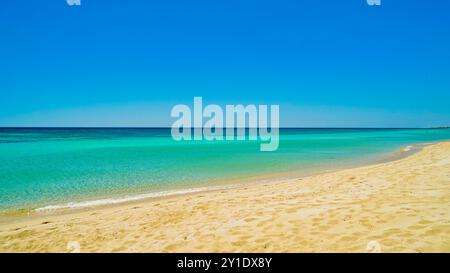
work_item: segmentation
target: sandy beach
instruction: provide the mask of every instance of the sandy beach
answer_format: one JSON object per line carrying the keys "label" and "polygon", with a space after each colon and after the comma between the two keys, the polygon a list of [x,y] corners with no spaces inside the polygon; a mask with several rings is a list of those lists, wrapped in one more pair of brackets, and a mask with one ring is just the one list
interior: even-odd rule
{"label": "sandy beach", "polygon": [[74,241],[80,244],[80,252],[378,252],[450,252],[450,142],[441,142],[427,147],[411,156],[395,161],[283,181],[248,185],[236,188],[181,195],[110,206],[100,206],[78,211],[65,211],[60,213],[26,216],[0,225],[0,252],[70,252]]}

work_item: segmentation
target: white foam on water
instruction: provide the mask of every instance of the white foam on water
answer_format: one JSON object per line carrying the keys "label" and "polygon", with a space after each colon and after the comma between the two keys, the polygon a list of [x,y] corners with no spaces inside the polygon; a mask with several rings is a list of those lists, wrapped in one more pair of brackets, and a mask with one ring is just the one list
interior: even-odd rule
{"label": "white foam on water", "polygon": [[[193,193],[198,193],[207,191],[224,190],[241,187],[241,186],[246,184],[239,183],[234,184],[222,185],[192,188],[177,190],[173,190],[156,192],[122,197],[116,198],[111,198],[99,199],[90,201],[70,202],[65,204],[51,205],[46,206],[34,209],[35,212],[48,212],[63,209],[73,209],[91,207],[102,205],[106,205],[115,204],[154,198],[163,197]],[[261,180],[257,180],[261,183],[275,181],[272,179],[263,179]],[[276,181],[282,182],[291,180],[288,177],[283,179],[277,179]]]}
{"label": "white foam on water", "polygon": [[131,201],[136,201],[149,198],[163,197],[165,196],[178,195],[190,193],[195,193],[204,191],[212,189],[204,187],[202,188],[195,188],[182,190],[164,191],[152,193],[134,195],[132,196],[127,196],[119,198],[111,198],[95,200],[90,201],[74,202],[66,203],[68,204],[51,205],[35,209],[34,211],[39,212],[54,211],[52,210],[67,209],[80,208],[96,206],[101,205],[107,205],[112,204],[123,203]]}

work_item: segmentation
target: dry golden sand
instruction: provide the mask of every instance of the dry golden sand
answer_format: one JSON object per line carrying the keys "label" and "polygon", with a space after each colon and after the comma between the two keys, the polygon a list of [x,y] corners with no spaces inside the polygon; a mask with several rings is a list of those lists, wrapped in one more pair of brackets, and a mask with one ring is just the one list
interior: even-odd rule
{"label": "dry golden sand", "polygon": [[79,241],[82,252],[307,252],[366,252],[368,245],[376,250],[380,246],[382,252],[450,252],[450,142],[444,142],[429,146],[411,156],[397,161],[350,169],[303,178],[223,190],[191,194],[116,206],[92,208],[88,210],[57,215],[46,215],[11,223],[1,224],[0,229],[0,252],[67,252],[67,242]]}

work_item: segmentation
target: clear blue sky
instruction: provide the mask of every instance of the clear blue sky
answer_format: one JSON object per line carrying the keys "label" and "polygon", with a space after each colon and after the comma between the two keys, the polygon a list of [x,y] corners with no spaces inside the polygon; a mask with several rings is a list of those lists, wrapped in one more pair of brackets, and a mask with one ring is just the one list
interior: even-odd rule
{"label": "clear blue sky", "polygon": [[364,0],[254,1],[250,0],[121,0],[81,0],[81,7],[68,6],[65,0],[2,1],[0,11],[0,126],[171,126],[170,109],[174,103],[192,103],[193,96],[203,96],[205,103],[280,104],[281,126],[328,127],[421,127],[450,125],[450,0],[383,0],[380,7],[369,7]]}

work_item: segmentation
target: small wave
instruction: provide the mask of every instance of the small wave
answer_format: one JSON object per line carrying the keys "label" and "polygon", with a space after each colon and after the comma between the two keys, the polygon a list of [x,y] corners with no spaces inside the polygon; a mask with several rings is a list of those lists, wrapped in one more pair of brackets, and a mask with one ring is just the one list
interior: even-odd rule
{"label": "small wave", "polygon": [[207,188],[197,188],[181,190],[168,191],[164,191],[152,193],[142,194],[117,198],[111,198],[103,199],[88,201],[76,202],[72,202],[65,204],[55,205],[51,205],[35,209],[34,211],[39,212],[45,212],[62,209],[69,209],[78,208],[91,207],[101,205],[107,205],[112,204],[123,203],[131,201],[136,201],[149,198],[164,197],[164,196],[179,195],[183,194],[200,192],[205,191],[212,188]]}

